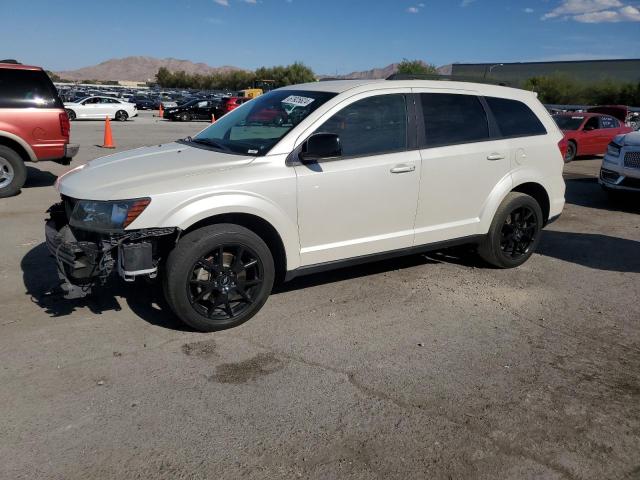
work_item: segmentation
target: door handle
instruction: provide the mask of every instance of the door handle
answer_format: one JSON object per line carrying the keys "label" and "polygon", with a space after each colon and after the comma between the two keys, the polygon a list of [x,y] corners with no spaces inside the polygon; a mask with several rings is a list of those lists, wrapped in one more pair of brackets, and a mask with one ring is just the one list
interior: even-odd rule
{"label": "door handle", "polygon": [[487,160],[493,161],[502,160],[506,157],[502,154],[494,153],[487,156]]}
{"label": "door handle", "polygon": [[395,174],[402,173],[406,173],[415,171],[416,168],[415,165],[407,165],[401,164],[391,168],[390,172]]}

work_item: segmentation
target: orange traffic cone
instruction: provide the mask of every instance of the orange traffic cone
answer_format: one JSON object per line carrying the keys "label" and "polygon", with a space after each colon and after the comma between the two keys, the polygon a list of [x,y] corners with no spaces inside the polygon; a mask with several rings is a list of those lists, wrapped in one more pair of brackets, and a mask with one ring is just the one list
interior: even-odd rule
{"label": "orange traffic cone", "polygon": [[163,118],[164,110],[162,104],[162,102],[159,107],[159,117],[162,118]]}
{"label": "orange traffic cone", "polygon": [[212,113],[211,118],[211,123],[215,123],[216,121],[215,114]]}
{"label": "orange traffic cone", "polygon": [[102,146],[100,147],[105,148],[115,148],[115,145],[113,141],[111,126],[109,117],[107,116],[105,120],[104,138],[104,142]]}

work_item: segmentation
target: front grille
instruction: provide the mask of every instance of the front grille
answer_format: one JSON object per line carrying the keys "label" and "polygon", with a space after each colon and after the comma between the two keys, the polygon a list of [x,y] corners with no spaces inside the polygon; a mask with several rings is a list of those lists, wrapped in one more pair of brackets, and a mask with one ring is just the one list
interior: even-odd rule
{"label": "front grille", "polygon": [[620,177],[620,175],[616,172],[606,169],[602,168],[600,172],[600,175],[603,180],[613,183],[617,182]]}
{"label": "front grille", "polygon": [[628,152],[625,154],[624,161],[624,166],[627,168],[640,169],[640,151],[636,151],[638,152]]}

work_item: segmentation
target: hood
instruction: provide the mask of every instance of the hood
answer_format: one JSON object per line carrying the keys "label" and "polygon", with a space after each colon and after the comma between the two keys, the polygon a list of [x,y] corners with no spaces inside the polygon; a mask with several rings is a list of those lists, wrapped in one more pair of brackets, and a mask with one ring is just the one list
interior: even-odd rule
{"label": "hood", "polygon": [[614,142],[622,146],[636,146],[636,147],[640,146],[640,132],[632,132],[634,133],[629,133],[625,135],[621,135],[615,138]]}
{"label": "hood", "polygon": [[223,153],[174,142],[168,144],[140,148],[111,155],[93,160],[66,173],[59,178],[56,185],[60,193],[73,198],[99,200],[114,200],[144,197],[205,186],[215,186],[224,172],[250,163],[255,158],[245,156]]}
{"label": "hood", "polygon": [[629,108],[625,106],[617,105],[608,105],[606,106],[602,106],[594,107],[587,109],[587,112],[594,113],[609,115],[619,120],[624,123],[629,112]]}

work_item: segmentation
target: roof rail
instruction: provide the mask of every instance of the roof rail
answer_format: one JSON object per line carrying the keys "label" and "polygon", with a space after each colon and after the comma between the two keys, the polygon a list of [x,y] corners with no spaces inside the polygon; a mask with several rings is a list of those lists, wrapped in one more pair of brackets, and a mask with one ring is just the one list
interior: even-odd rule
{"label": "roof rail", "polygon": [[5,60],[0,60],[0,63],[11,64],[19,64],[21,63],[14,59],[3,59]]}
{"label": "roof rail", "polygon": [[480,77],[454,76],[452,75],[428,74],[407,74],[397,73],[389,76],[386,80],[429,80],[448,81],[465,82],[478,83],[502,86],[511,86],[510,82],[502,81],[498,81],[487,79]]}

